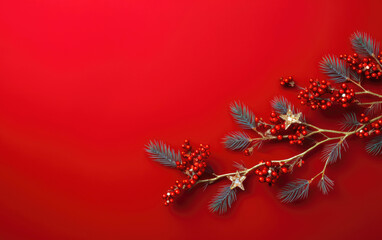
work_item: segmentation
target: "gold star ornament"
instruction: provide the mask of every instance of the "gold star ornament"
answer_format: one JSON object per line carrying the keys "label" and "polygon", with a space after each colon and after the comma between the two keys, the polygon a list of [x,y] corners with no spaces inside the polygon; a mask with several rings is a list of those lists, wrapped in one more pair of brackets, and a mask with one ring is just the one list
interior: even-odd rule
{"label": "gold star ornament", "polygon": [[239,172],[237,171],[235,175],[233,176],[227,176],[232,183],[230,189],[234,189],[234,188],[238,187],[244,191],[245,190],[243,184],[243,182],[246,178],[246,176],[241,176]]}
{"label": "gold star ornament", "polygon": [[288,109],[287,113],[283,115],[279,115],[281,116],[279,117],[285,121],[285,129],[287,129],[291,124],[296,123],[301,123],[300,120],[300,116],[301,118],[302,113],[300,112],[296,114],[292,114],[294,113],[290,110],[292,109]]}

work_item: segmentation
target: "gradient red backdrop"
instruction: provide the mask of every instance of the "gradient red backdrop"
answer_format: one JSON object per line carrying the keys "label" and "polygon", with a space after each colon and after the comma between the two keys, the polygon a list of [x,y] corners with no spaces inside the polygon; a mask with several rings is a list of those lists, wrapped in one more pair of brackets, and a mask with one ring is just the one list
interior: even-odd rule
{"label": "gradient red backdrop", "polygon": [[[277,144],[265,147],[250,158],[224,150],[220,140],[226,133],[238,129],[228,114],[229,102],[239,99],[251,106],[257,114],[265,116],[269,113],[269,101],[276,95],[283,94],[296,102],[295,93],[280,89],[278,77],[292,75],[301,83],[311,77],[324,77],[317,68],[320,58],[329,53],[339,54],[351,51],[348,38],[354,30],[366,31],[382,41],[381,18],[382,1],[260,1],[256,0],[238,1],[166,1],[86,0],[38,1],[2,0],[0,4],[0,239],[114,239],[235,239],[379,239],[382,194],[380,184],[381,160],[364,154],[362,141],[353,139],[343,160],[329,169],[329,176],[336,181],[335,191],[325,197],[313,189],[307,201],[290,205],[281,204],[275,195],[284,181],[271,188],[252,179],[246,182],[246,188],[228,214],[220,216],[209,213],[207,206],[220,184],[215,184],[206,190],[196,189],[169,208],[162,206],[161,195],[179,175],[176,171],[164,168],[148,159],[143,149],[149,139],[160,139],[178,147],[186,137],[195,143],[209,143],[212,148],[211,163],[217,172],[233,171],[232,161],[244,160],[250,166],[255,160],[282,158],[298,152],[299,148]],[[323,166],[318,157],[312,156],[303,168],[295,172],[295,177],[310,177]],[[307,112],[307,119],[322,126],[333,126],[338,115]]]}

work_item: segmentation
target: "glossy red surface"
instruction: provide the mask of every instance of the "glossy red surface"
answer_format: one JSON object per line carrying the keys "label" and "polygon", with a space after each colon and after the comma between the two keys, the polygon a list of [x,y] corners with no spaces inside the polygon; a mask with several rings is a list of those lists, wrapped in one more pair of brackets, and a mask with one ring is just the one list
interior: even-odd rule
{"label": "glossy red surface", "polygon": [[[232,171],[232,161],[244,160],[248,166],[261,159],[272,159],[290,156],[302,149],[280,144],[270,144],[249,158],[223,149],[221,140],[227,132],[238,130],[228,113],[229,102],[239,99],[252,107],[257,115],[266,117],[270,110],[269,102],[274,96],[283,94],[296,102],[295,93],[280,89],[278,77],[292,75],[301,83],[312,77],[324,77],[318,70],[318,61],[328,53],[340,54],[350,52],[349,36],[356,30],[365,31],[382,41],[381,20],[382,1],[195,1],[147,1],[105,0],[27,1],[0,1],[0,239],[114,239],[229,239],[233,238],[274,239],[379,239],[382,194],[380,184],[381,160],[364,154],[362,141],[355,139],[350,140],[351,150],[345,154],[343,160],[330,168],[328,174],[336,182],[335,190],[326,197],[313,188],[307,201],[290,205],[281,204],[275,195],[286,179],[271,189],[251,178],[246,182],[246,191],[238,195],[239,199],[228,214],[220,216],[209,213],[207,206],[220,184],[215,184],[206,190],[196,189],[183,197],[172,207],[162,207],[161,195],[180,175],[153,162],[145,155],[143,147],[151,139],[161,139],[176,147],[187,137],[194,143],[209,143],[212,149],[210,162],[218,173]],[[317,153],[308,158],[304,167],[295,172],[294,177],[308,178],[320,170],[322,164]],[[337,114],[305,111],[310,122],[326,127],[337,123]]]}

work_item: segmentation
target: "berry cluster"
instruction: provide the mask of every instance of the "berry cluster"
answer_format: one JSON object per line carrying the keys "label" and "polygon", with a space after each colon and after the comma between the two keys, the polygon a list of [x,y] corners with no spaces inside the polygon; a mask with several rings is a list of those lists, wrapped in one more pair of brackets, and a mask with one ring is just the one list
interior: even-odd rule
{"label": "berry cluster", "polygon": [[270,115],[269,121],[273,124],[274,124],[273,126],[269,131],[271,135],[276,136],[277,136],[277,140],[281,141],[283,139],[283,135],[282,134],[284,130],[285,132],[285,124],[282,123],[283,121],[276,112],[272,111]]}
{"label": "berry cluster", "polygon": [[280,79],[280,83],[282,86],[289,87],[294,87],[295,85],[295,83],[293,77],[289,76],[290,77],[286,78],[281,77]]}
{"label": "berry cluster", "polygon": [[270,115],[270,122],[274,124],[272,128],[269,130],[270,134],[277,137],[277,140],[281,141],[282,140],[288,138],[290,144],[297,144],[302,145],[304,138],[302,137],[308,134],[308,133],[305,126],[304,126],[300,124],[293,124],[287,131],[285,128],[285,121],[280,118],[273,110]]}
{"label": "berry cluster", "polygon": [[326,81],[327,80],[322,80],[322,81],[310,79],[309,81],[310,85],[306,88],[305,89],[300,91],[298,95],[298,100],[299,98],[302,105],[306,105],[312,109],[313,110],[320,108],[320,109],[325,110],[333,105],[331,99],[324,96],[323,95],[333,94],[334,91],[331,86],[331,83]]}
{"label": "berry cluster", "polygon": [[332,87],[330,82],[323,80],[322,81],[310,79],[310,85],[305,89],[300,91],[298,95],[298,99],[300,99],[301,104],[309,107],[313,110],[320,109],[325,110],[331,107],[334,103],[338,103],[344,108],[348,106],[355,101],[355,94],[354,89],[350,88],[347,84],[343,83],[342,82],[341,89],[335,91]]}
{"label": "berry cluster", "polygon": [[335,101],[341,104],[344,108],[349,106],[349,105],[355,101],[355,96],[354,89],[348,87],[347,84],[343,83],[341,85],[341,89],[334,94],[334,97],[331,97],[331,101]]}
{"label": "berry cluster", "polygon": [[[370,136],[377,135],[381,134],[382,128],[382,120],[375,120],[377,121],[372,122],[358,131],[356,134],[359,138],[362,138]],[[369,117],[364,114],[361,114],[361,118],[359,121],[359,122],[364,124],[369,122]]]}
{"label": "berry cluster", "polygon": [[262,166],[257,169],[256,169],[255,173],[258,177],[258,180],[262,183],[266,182],[270,185],[274,184],[282,173],[283,174],[290,172],[289,166],[282,162],[283,163],[277,163],[269,161],[268,161],[264,163],[264,161],[260,161],[261,164],[263,164]]}
{"label": "berry cluster", "polygon": [[[373,59],[369,58],[361,58],[355,53],[352,55],[340,55],[339,58],[345,60],[352,70],[357,72],[358,74],[362,75],[367,79],[372,79],[377,80],[381,78],[382,77],[382,73],[381,69]],[[380,62],[382,63],[382,52],[380,52],[380,53],[377,57]]]}
{"label": "berry cluster", "polygon": [[175,196],[180,194],[183,191],[191,188],[196,182],[203,173],[204,173],[207,166],[206,161],[210,155],[210,149],[209,145],[200,144],[198,148],[194,150],[193,149],[189,142],[189,140],[185,140],[184,144],[182,144],[183,152],[182,150],[181,154],[183,161],[181,162],[177,161],[176,163],[177,167],[176,168],[181,171],[188,176],[188,179],[180,180],[175,181],[175,184],[170,187],[166,194],[163,194],[164,204],[166,206],[173,202]]}
{"label": "berry cluster", "polygon": [[[257,124],[258,122],[257,129],[264,131],[266,137],[273,136],[268,139],[275,139],[281,141],[287,139],[290,144],[295,144],[302,145],[304,140],[304,136],[308,135],[308,130],[305,125],[295,123],[286,129],[285,120],[282,119],[279,114],[274,111],[273,110],[270,114],[269,120],[270,124],[264,123],[262,118],[258,119],[257,117],[255,120]],[[253,145],[244,150],[244,155],[249,156],[254,149]]]}
{"label": "berry cluster", "polygon": [[289,143],[291,144],[295,144],[302,145],[304,140],[304,137],[302,136],[306,136],[308,133],[308,132],[305,126],[301,125],[296,125],[292,127],[294,134],[290,134],[288,135]]}

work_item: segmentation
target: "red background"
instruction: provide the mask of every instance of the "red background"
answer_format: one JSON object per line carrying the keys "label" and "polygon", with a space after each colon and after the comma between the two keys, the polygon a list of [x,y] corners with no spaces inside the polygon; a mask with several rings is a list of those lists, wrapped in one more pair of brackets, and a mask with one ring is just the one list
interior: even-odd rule
{"label": "red background", "polygon": [[[379,233],[382,195],[378,176],[382,168],[381,162],[363,152],[363,143],[355,139],[350,142],[351,151],[345,154],[343,160],[329,169],[328,174],[336,183],[335,190],[326,197],[313,188],[307,201],[290,205],[281,204],[275,195],[283,183],[271,188],[259,183],[252,178],[246,181],[246,191],[238,195],[239,199],[228,214],[220,216],[209,213],[207,205],[221,183],[211,186],[204,192],[199,188],[186,195],[170,208],[162,207],[161,195],[179,175],[176,171],[162,167],[148,159],[143,149],[149,139],[160,139],[178,147],[186,137],[195,143],[209,143],[212,148],[211,164],[218,173],[234,170],[232,162],[243,160],[249,165],[260,159],[277,159],[290,156],[302,149],[278,144],[267,146],[250,158],[224,150],[221,140],[227,132],[237,129],[228,112],[229,102],[239,99],[251,106],[259,116],[269,114],[269,101],[276,95],[283,94],[296,102],[295,93],[279,89],[278,77],[292,75],[302,82],[311,77],[324,77],[317,68],[320,58],[329,53],[339,54],[350,51],[349,36],[356,30],[368,32],[378,39],[382,39],[380,15],[381,1],[207,1],[146,1],[106,0],[26,1],[13,0],[0,2],[0,239],[195,239],[263,238],[270,239],[376,239]],[[323,167],[317,155],[308,159],[305,167],[295,172],[294,177],[310,177]],[[337,115],[307,112],[310,121],[321,126],[334,126]]]}

